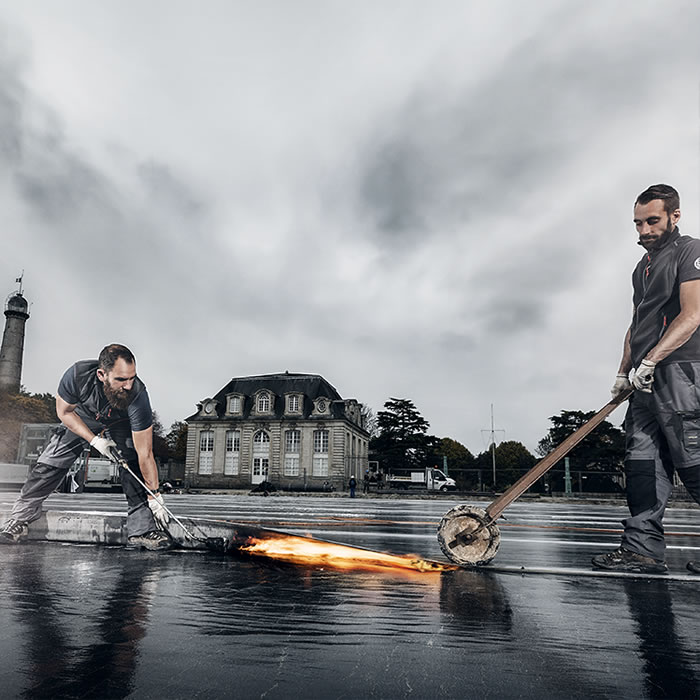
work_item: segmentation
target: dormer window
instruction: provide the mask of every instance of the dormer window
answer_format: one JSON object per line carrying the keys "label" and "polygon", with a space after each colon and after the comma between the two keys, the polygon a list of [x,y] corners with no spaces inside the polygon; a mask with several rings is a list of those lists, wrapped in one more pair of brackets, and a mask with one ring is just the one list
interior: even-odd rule
{"label": "dormer window", "polygon": [[301,413],[301,396],[297,394],[291,394],[287,396],[287,413]]}
{"label": "dormer window", "polygon": [[241,414],[241,396],[229,396],[228,412],[231,414]]}
{"label": "dormer window", "polygon": [[261,392],[258,396],[257,401],[257,413],[266,413],[270,412],[271,401],[269,393],[265,392]]}

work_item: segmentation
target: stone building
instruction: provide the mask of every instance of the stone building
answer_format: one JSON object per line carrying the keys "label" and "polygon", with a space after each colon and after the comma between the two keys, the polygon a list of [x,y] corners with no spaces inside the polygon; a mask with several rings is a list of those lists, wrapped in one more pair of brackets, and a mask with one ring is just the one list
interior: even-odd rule
{"label": "stone building", "polygon": [[345,489],[351,475],[359,480],[367,467],[369,434],[364,428],[361,406],[355,399],[343,399],[332,385],[318,374],[283,373],[234,378],[215,395],[198,403],[198,412],[187,418],[188,436],[185,480],[188,486],[196,488],[247,488],[267,480],[282,489],[320,490],[331,486],[337,490]]}

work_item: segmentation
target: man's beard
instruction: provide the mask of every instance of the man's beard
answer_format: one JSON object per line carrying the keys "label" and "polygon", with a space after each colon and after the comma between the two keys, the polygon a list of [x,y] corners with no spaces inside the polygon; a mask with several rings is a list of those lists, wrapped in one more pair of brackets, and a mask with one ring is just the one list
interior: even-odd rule
{"label": "man's beard", "polygon": [[111,406],[119,410],[123,410],[127,409],[133,399],[133,390],[120,389],[114,390],[106,380],[103,384],[103,389],[106,397]]}
{"label": "man's beard", "polygon": [[667,226],[663,233],[656,239],[649,239],[645,240],[640,236],[638,243],[648,251],[656,250],[663,246],[663,245],[669,237],[675,228],[675,224],[672,224],[669,217],[667,222]]}

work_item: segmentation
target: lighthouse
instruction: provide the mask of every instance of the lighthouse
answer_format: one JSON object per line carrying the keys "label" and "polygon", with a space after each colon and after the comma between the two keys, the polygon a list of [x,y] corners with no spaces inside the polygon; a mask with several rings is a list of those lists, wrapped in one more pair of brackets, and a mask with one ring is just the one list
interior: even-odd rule
{"label": "lighthouse", "polygon": [[11,294],[6,299],[4,314],[6,318],[4,331],[0,348],[0,391],[19,392],[20,387],[24,345],[25,325],[29,317],[28,304],[22,293],[22,276],[15,281],[19,283],[19,290]]}

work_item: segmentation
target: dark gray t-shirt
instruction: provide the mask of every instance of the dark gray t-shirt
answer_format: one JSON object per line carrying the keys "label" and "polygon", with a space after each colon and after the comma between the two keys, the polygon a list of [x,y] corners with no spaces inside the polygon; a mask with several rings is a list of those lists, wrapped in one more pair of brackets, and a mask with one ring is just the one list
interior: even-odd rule
{"label": "dark gray t-shirt", "polygon": [[97,360],[87,360],[75,363],[64,374],[59,384],[58,395],[69,404],[77,405],[76,412],[80,417],[96,421],[111,429],[118,428],[118,432],[132,431],[136,432],[145,430],[152,425],[152,411],[147,389],[138,377],[135,381],[133,389],[135,396],[131,403],[125,411],[114,408],[107,400],[102,389],[102,383],[96,376],[98,365]]}
{"label": "dark gray t-shirt", "polygon": [[[662,248],[645,254],[636,267],[632,277],[634,294],[633,299],[635,311],[631,327],[630,342],[633,366],[637,367],[641,361],[658,342],[668,327],[680,312],[680,284],[687,281],[700,279],[700,240],[686,236],[681,236],[677,227]],[[663,364],[684,361],[700,361],[700,329],[697,329],[687,342],[663,360]]]}

